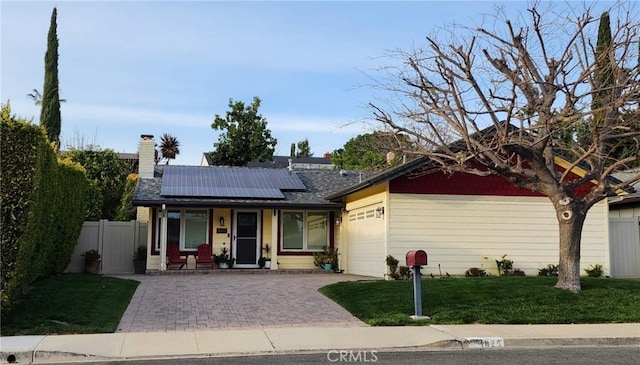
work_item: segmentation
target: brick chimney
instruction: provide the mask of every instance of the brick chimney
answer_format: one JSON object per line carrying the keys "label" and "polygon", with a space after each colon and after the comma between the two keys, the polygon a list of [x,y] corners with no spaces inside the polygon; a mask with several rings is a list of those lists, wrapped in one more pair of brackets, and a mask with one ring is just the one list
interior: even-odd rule
{"label": "brick chimney", "polygon": [[139,143],[139,169],[138,173],[140,178],[154,178],[155,156],[155,141],[153,135],[141,135],[141,139]]}

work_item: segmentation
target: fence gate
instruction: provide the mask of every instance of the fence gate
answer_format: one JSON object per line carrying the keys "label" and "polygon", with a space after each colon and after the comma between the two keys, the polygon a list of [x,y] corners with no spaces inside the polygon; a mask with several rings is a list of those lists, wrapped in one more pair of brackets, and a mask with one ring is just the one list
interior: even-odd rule
{"label": "fence gate", "polygon": [[102,220],[98,221],[85,221],[70,263],[65,271],[68,272],[84,272],[84,260],[81,255],[85,252],[91,249],[95,249],[99,251],[102,260],[101,265],[101,273],[106,274],[114,274],[133,273],[133,262],[132,262],[134,251],[138,245],[146,245],[147,231],[147,223],[135,221],[123,222]]}
{"label": "fence gate", "polygon": [[610,243],[611,273],[612,277],[640,277],[640,217],[628,217],[624,218],[609,218]]}

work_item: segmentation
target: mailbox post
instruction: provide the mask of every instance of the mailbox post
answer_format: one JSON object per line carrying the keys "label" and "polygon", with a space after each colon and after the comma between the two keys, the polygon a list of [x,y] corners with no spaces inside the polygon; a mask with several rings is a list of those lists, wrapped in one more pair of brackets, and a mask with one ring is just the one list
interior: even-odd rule
{"label": "mailbox post", "polygon": [[412,267],[413,271],[414,300],[415,315],[411,316],[411,318],[416,319],[429,319],[429,317],[422,315],[421,277],[420,272],[420,267],[423,265],[427,265],[427,255],[425,251],[421,250],[413,250],[406,253],[406,266]]}

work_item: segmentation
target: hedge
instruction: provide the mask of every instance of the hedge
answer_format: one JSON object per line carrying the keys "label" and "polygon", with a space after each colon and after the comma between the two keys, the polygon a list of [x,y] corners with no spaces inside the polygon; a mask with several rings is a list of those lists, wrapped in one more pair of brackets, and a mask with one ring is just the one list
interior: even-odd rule
{"label": "hedge", "polygon": [[127,167],[125,162],[121,160],[116,152],[110,149],[100,150],[89,150],[71,149],[65,152],[64,156],[69,159],[78,163],[84,167],[87,178],[91,182],[90,193],[90,199],[87,205],[85,220],[95,220],[106,219],[113,220],[116,216],[124,192],[126,179]]}
{"label": "hedge", "polygon": [[0,183],[2,194],[0,203],[1,209],[1,246],[2,254],[0,270],[1,279],[0,285],[2,309],[8,309],[28,285],[38,279],[62,272],[69,263],[82,227],[88,183],[83,168],[77,164],[66,161],[59,161],[53,148],[49,143],[42,128],[34,125],[23,119],[12,116],[8,105],[2,105],[0,125],[0,147],[2,145]]}

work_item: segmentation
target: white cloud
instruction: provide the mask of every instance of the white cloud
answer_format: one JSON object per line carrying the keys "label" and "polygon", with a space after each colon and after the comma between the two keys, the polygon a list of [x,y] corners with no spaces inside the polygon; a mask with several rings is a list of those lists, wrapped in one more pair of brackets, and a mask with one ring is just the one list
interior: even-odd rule
{"label": "white cloud", "polygon": [[209,115],[200,115],[191,113],[169,112],[156,109],[150,109],[122,106],[91,104],[74,104],[70,103],[64,106],[64,114],[65,118],[78,121],[100,123],[108,122],[110,124],[126,124],[135,123],[139,125],[160,125],[209,128],[213,118]]}

